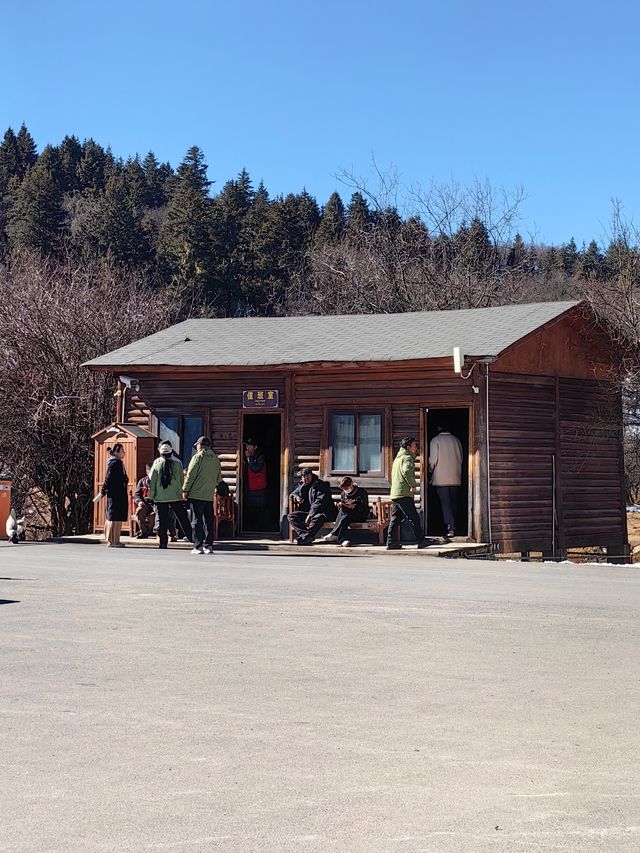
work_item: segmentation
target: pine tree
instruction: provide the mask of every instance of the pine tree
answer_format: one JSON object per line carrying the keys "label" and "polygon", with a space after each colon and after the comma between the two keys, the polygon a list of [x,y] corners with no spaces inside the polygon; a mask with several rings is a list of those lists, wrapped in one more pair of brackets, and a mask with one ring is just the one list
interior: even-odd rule
{"label": "pine tree", "polygon": [[348,236],[353,239],[357,238],[367,230],[371,222],[371,213],[364,197],[359,191],[352,194],[347,210],[346,221],[346,228]]}
{"label": "pine tree", "polygon": [[575,272],[578,255],[577,247],[573,236],[568,243],[563,245],[560,250],[560,257],[559,262],[564,273],[569,276],[573,276]]}
{"label": "pine tree", "polygon": [[124,181],[131,204],[134,211],[141,213],[143,209],[150,206],[149,202],[147,182],[145,172],[141,164],[138,155],[128,160],[123,171]]}
{"label": "pine tree", "polygon": [[104,189],[106,177],[105,173],[109,159],[105,150],[92,139],[85,141],[82,147],[82,155],[77,167],[77,177],[81,191],[87,191],[96,193]]}
{"label": "pine tree", "polygon": [[160,228],[158,254],[161,265],[175,286],[194,304],[201,300],[210,287],[212,259],[210,233],[212,221],[211,212],[211,201],[208,194],[210,183],[207,177],[207,167],[201,150],[195,147],[190,149],[178,169],[176,181],[166,209],[166,213]]}
{"label": "pine tree", "polygon": [[65,216],[62,205],[62,195],[54,175],[52,166],[53,158],[49,156],[45,149],[35,166],[27,172],[15,195],[15,200],[9,212],[6,229],[11,248],[15,250],[25,249],[34,250],[44,255],[57,253],[62,249],[64,233]]}
{"label": "pine tree", "polygon": [[93,244],[97,256],[111,262],[132,266],[140,265],[150,260],[150,251],[145,232],[142,226],[142,209],[136,207],[132,197],[130,184],[125,173],[116,173],[109,178],[104,192],[98,199],[92,219],[89,224],[88,241]]}
{"label": "pine tree", "polygon": [[169,164],[164,164],[160,165],[153,152],[150,151],[146,156],[142,164],[146,183],[146,203],[149,208],[159,208],[166,204],[168,199],[167,182],[174,174]]}
{"label": "pine tree", "polygon": [[6,195],[9,189],[10,182],[14,179],[18,180],[21,178],[20,171],[20,153],[18,147],[17,139],[13,130],[10,126],[6,131],[0,145],[0,200]]}
{"label": "pine tree", "polygon": [[61,186],[63,192],[73,192],[80,189],[80,181],[78,175],[78,168],[83,155],[83,148],[78,138],[73,135],[66,135],[58,147],[58,157]]}
{"label": "pine tree", "polygon": [[582,250],[578,256],[575,273],[578,278],[582,278],[590,280],[599,280],[603,275],[604,258],[600,250],[596,241],[592,239],[587,248]]}
{"label": "pine tree", "polygon": [[326,205],[323,210],[321,220],[316,232],[315,242],[319,245],[336,243],[340,241],[344,233],[346,222],[346,214],[344,205],[340,196],[337,192],[333,192],[329,198]]}
{"label": "pine tree", "polygon": [[16,144],[18,155],[18,175],[21,180],[26,173],[28,169],[34,166],[38,158],[36,143],[23,122],[21,126],[16,138]]}

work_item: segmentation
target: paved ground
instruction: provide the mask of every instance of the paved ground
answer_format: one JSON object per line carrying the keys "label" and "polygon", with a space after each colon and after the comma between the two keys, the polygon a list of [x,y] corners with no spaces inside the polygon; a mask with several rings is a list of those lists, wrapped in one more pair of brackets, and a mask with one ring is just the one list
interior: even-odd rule
{"label": "paved ground", "polygon": [[391,555],[235,553],[206,557],[147,549],[113,551],[97,545],[1,544],[0,599],[10,602],[0,606],[0,851],[25,851],[207,851],[277,853],[482,853],[486,851],[637,851],[640,847],[640,568],[552,565],[439,560],[420,555],[404,560]]}

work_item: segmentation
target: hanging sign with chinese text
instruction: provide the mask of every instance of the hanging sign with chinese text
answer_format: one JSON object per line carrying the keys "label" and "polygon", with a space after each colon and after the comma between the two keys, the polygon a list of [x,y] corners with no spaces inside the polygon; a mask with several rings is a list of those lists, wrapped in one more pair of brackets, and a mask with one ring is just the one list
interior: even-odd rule
{"label": "hanging sign with chinese text", "polygon": [[279,390],[257,389],[243,391],[243,408],[279,408]]}

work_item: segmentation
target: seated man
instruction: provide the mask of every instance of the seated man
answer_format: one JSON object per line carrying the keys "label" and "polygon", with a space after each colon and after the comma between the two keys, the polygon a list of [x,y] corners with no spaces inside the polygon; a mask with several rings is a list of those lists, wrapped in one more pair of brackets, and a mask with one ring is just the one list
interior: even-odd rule
{"label": "seated man", "polygon": [[304,468],[301,472],[301,482],[291,495],[298,509],[288,514],[288,520],[293,530],[298,545],[312,545],[315,535],[321,528],[326,520],[334,521],[338,512],[331,497],[330,484],[321,480],[314,474],[311,468]]}
{"label": "seated man", "polygon": [[135,513],[140,530],[136,538],[141,539],[146,539],[153,533],[155,520],[155,509],[152,501],[147,498],[150,482],[149,473],[150,475],[151,465],[146,463],[146,476],[139,480],[134,493]]}
{"label": "seated man", "polygon": [[344,547],[348,547],[350,543],[346,536],[350,523],[366,521],[369,516],[369,498],[366,490],[356,485],[350,477],[344,476],[340,482],[341,494],[338,514],[333,528],[330,533],[321,538],[321,542],[338,542]]}

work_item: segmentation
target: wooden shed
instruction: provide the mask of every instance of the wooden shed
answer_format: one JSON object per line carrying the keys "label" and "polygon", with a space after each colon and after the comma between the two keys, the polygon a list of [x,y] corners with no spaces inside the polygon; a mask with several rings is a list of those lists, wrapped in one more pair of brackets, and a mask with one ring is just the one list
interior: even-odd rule
{"label": "wooden shed", "polygon": [[[582,303],[558,302],[453,311],[378,315],[188,320],[88,362],[89,369],[112,372],[123,394],[122,426],[134,425],[175,443],[186,465],[195,436],[209,434],[222,462],[224,475],[242,507],[242,441],[251,435],[266,453],[271,493],[269,527],[281,526],[298,469],[308,465],[335,486],[344,473],[352,474],[373,495],[389,495],[391,463],[403,435],[416,435],[420,443],[416,499],[428,536],[443,534],[442,519],[428,483],[425,453],[439,423],[449,428],[463,442],[465,462],[457,532],[471,541],[490,543],[501,552],[539,551],[557,557],[570,547],[603,546],[618,557],[627,553],[621,402],[615,379],[616,353],[611,341]],[[454,372],[453,349],[458,346],[463,357],[462,373]]]}
{"label": "wooden shed", "polygon": [[[92,436],[94,443],[94,495],[100,492],[104,481],[109,456],[108,449],[116,443],[123,444],[125,451],[124,465],[129,479],[129,497],[131,498],[137,481],[146,474],[145,464],[154,460],[156,441],[156,437],[138,424],[130,424],[114,423],[98,431]],[[105,500],[94,503],[93,527],[95,532],[103,532],[105,521]],[[123,523],[122,531],[131,533],[130,521]]]}

